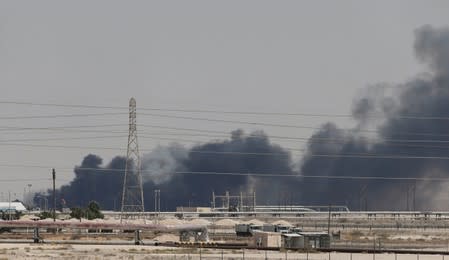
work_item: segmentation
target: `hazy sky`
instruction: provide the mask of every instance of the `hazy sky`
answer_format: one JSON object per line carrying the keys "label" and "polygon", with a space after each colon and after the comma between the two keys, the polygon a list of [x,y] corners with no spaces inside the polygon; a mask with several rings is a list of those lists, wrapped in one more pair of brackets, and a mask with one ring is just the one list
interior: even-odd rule
{"label": "hazy sky", "polygon": [[[0,1],[0,101],[109,106],[127,106],[130,96],[136,97],[138,108],[209,109],[215,110],[349,114],[353,99],[363,87],[381,82],[400,83],[425,70],[415,59],[413,51],[413,30],[421,25],[449,26],[449,1],[169,1]],[[115,155],[123,154],[126,148],[127,110],[93,109],[35,106],[0,103],[0,172],[0,191],[5,193],[9,190],[21,198],[25,185],[32,182],[34,190],[50,186],[50,181],[33,179],[50,177],[50,167],[57,167],[59,185],[71,180],[71,169],[90,152],[104,157],[106,163]],[[167,144],[170,140],[150,138],[180,139],[188,146],[194,141],[205,141],[214,138],[149,127],[148,125],[228,131],[241,127],[248,130],[263,129],[270,135],[309,137],[310,131],[287,128],[163,118],[141,114],[138,118],[141,150],[146,153],[159,144]],[[285,117],[187,113],[145,112],[150,113],[244,121],[316,126],[330,119],[324,118]],[[97,126],[94,131],[57,131],[27,130],[23,128],[58,127],[64,126]],[[123,112],[117,115],[45,118],[16,118],[24,116],[37,116],[106,113]],[[301,148],[303,143],[275,141],[286,147]],[[352,122],[330,118],[344,126]],[[17,127],[21,129],[13,131],[4,127]],[[120,126],[98,127],[112,124]],[[169,132],[179,134],[170,137]]]}

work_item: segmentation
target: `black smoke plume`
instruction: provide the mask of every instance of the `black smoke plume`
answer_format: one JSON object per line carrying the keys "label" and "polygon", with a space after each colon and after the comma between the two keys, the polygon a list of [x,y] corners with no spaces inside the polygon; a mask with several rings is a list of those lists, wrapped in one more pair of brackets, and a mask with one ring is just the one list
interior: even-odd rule
{"label": "black smoke plume", "polygon": [[[272,144],[263,132],[257,131],[247,135],[241,129],[233,132],[228,140],[214,141],[187,149],[179,144],[173,144],[166,147],[157,147],[151,153],[143,155],[142,164],[142,174],[144,182],[144,197],[146,209],[150,210],[154,208],[153,189],[161,189],[161,210],[173,210],[178,206],[198,205],[210,206],[212,191],[223,195],[227,190],[233,194],[242,192],[248,193],[265,186],[276,187],[278,188],[287,183],[280,178],[261,180],[257,180],[247,176],[216,175],[213,173],[254,173],[271,174],[276,173],[291,174],[291,162],[290,153],[278,145]],[[62,186],[57,192],[57,197],[66,201],[68,207],[83,206],[92,200],[99,202],[102,208],[119,210],[120,206],[125,164],[126,159],[122,157],[116,157],[107,166],[102,166],[102,159],[95,155],[87,155],[80,166],[75,167],[75,178],[70,184]],[[276,195],[279,189],[268,189],[259,193],[259,199],[269,201]],[[208,172],[212,175],[198,175],[194,172]]]}
{"label": "black smoke plume", "polygon": [[[391,86],[381,84],[369,88],[366,95],[358,98],[354,105],[353,116],[358,123],[354,129],[344,131],[331,123],[326,124],[309,139],[308,154],[302,160],[301,174],[306,175],[354,176],[369,176],[405,178],[448,177],[449,161],[438,159],[425,159],[357,158],[345,155],[402,156],[433,157],[441,156],[446,158],[449,154],[449,146],[445,142],[449,140],[449,120],[437,119],[439,117],[448,118],[449,112],[449,28],[435,29],[429,25],[416,29],[414,48],[418,59],[429,67],[430,72],[419,76],[403,84]],[[339,180],[330,180],[308,181],[306,185],[302,185],[303,201],[321,204],[347,204],[353,208],[368,209],[383,209],[422,210],[447,207],[447,184],[429,181],[411,181],[343,179]],[[314,157],[313,154],[331,154],[337,157]],[[367,128],[375,126],[378,135],[374,135]],[[392,89],[398,93],[394,96],[387,92]],[[328,141],[323,143],[323,139]]]}
{"label": "black smoke plume", "polygon": [[[209,206],[212,192],[223,193],[227,190],[232,193],[257,191],[258,204],[289,204],[348,205],[351,209],[374,210],[386,209],[407,210],[448,209],[448,186],[445,182],[381,179],[385,177],[409,178],[448,177],[449,160],[435,159],[393,159],[387,157],[449,157],[449,58],[449,29],[424,26],[415,31],[414,47],[418,60],[428,66],[429,72],[418,76],[402,84],[394,85],[379,84],[369,87],[355,99],[352,115],[357,125],[351,129],[342,129],[332,122],[324,123],[320,129],[311,136],[306,147],[306,152],[301,160],[299,172],[295,173],[289,152],[278,145],[272,143],[262,131],[247,135],[240,130],[234,131],[228,140],[212,141],[189,149],[178,144],[158,148],[143,157],[145,205],[148,210],[153,209],[153,189],[161,189],[161,210],[172,210],[177,206],[198,205]],[[99,156],[87,155],[79,167],[75,168],[75,179],[58,190],[58,198],[64,198],[69,206],[85,205],[91,200],[97,200],[103,208],[119,208],[125,158],[117,157],[104,167]],[[256,177],[225,175],[214,175],[215,172],[224,173],[296,174],[308,177]],[[191,174],[193,172],[210,172],[210,175]],[[360,177],[374,177],[379,179],[360,179]],[[325,176],[338,177],[331,180]]]}
{"label": "black smoke plume", "polygon": [[183,164],[183,168],[190,172],[209,172],[213,174],[209,175],[181,174],[174,176],[170,182],[166,182],[161,190],[175,191],[165,195],[169,204],[180,205],[210,205],[211,195],[213,191],[217,194],[223,194],[228,191],[234,194],[242,192],[249,192],[260,190],[268,181],[273,189],[264,189],[259,194],[260,201],[266,201],[276,195],[280,187],[276,187],[285,183],[281,178],[274,178],[255,180],[247,176],[215,175],[212,173],[236,173],[287,174],[291,173],[291,162],[290,153],[278,145],[270,143],[268,138],[262,131],[254,132],[247,136],[240,130],[232,131],[230,140],[212,142],[194,147],[188,152],[188,157]]}
{"label": "black smoke plume", "polygon": [[102,159],[96,155],[88,154],[83,160],[81,164],[74,169],[75,178],[68,185],[64,185],[57,190],[58,204],[63,199],[69,207],[85,207],[90,201],[94,200],[100,203],[101,207],[109,209],[117,209],[120,207],[121,197],[121,191],[123,184],[123,172],[116,169],[125,169],[126,158],[122,157],[115,157],[110,163],[103,167],[102,166]]}

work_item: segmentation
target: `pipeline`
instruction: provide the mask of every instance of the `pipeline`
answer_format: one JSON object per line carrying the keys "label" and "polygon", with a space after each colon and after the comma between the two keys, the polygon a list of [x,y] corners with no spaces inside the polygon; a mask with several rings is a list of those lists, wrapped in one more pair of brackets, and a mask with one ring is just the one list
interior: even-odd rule
{"label": "pipeline", "polygon": [[105,222],[101,223],[83,222],[47,221],[29,221],[17,220],[15,221],[0,221],[0,228],[30,228],[34,229],[33,238],[34,243],[42,243],[43,239],[41,238],[39,229],[44,228],[57,230],[65,228],[74,229],[92,229],[96,230],[101,229],[117,230],[130,231],[134,231],[135,236],[134,241],[135,245],[144,244],[140,237],[140,231],[146,230],[146,231],[169,232],[178,232],[186,234],[193,233],[199,234],[195,239],[208,240],[208,236],[207,227],[203,225],[187,224],[174,225],[152,224],[140,224],[118,223],[111,223]]}
{"label": "pipeline", "polygon": [[186,232],[190,231],[195,232],[200,232],[207,231],[207,227],[205,225],[189,224],[172,225],[154,224],[144,224],[112,223],[105,222],[101,223],[84,222],[50,221],[29,221],[18,220],[14,221],[0,221],[0,228],[48,228],[59,229],[63,228],[80,229],[103,229],[126,230],[143,230],[165,232]]}

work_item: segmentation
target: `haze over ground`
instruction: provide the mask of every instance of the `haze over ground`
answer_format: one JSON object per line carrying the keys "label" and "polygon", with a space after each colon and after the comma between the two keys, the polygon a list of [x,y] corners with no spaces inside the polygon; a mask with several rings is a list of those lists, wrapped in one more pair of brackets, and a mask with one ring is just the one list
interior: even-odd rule
{"label": "haze over ground", "polygon": [[[329,120],[344,128],[356,126],[358,122],[350,118],[331,116],[339,114],[351,115],[355,97],[363,96],[367,86],[382,83],[388,86],[396,86],[433,69],[422,65],[415,59],[415,29],[427,24],[440,28],[449,24],[448,5],[445,1],[385,1],[297,2],[293,1],[275,2],[256,1],[211,3],[206,1],[190,2],[118,2],[110,1],[61,3],[54,1],[27,2],[5,1],[0,4],[0,83],[3,101],[126,107],[131,96],[136,97],[138,108],[193,109],[295,113],[330,114],[330,118],[316,117],[185,113],[161,111],[138,114],[141,151],[148,153],[156,147],[176,141],[190,147],[192,143],[226,138],[201,135],[192,136],[192,131],[176,131],[156,128],[161,126],[230,132],[239,128],[247,131],[262,130],[269,136],[291,136],[308,139],[314,129],[293,128],[160,117],[153,114],[209,118],[235,121],[310,126],[318,127]],[[126,153],[127,108],[121,110],[22,105],[2,103],[0,111],[2,127],[31,128],[96,125],[95,132],[2,130],[1,168],[2,176],[1,191],[9,190],[21,197],[24,187],[31,182],[33,190],[49,187],[50,181],[37,179],[49,177],[51,167],[58,169],[58,184],[68,183],[73,177],[72,169],[89,153],[98,154],[107,164],[114,156]],[[271,139],[283,147],[298,149],[306,148],[304,141]],[[41,118],[41,116],[91,114],[103,115]],[[303,153],[292,151],[292,162],[300,162]],[[394,92],[397,87],[389,87],[386,92]],[[15,144],[6,145],[5,140]]]}

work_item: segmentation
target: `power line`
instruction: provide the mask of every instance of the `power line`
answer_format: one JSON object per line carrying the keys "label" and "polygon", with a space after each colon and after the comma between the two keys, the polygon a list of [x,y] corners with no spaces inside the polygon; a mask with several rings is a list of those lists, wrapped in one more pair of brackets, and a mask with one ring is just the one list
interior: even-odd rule
{"label": "power line", "polygon": [[[275,139],[296,140],[312,142],[317,141],[324,141],[341,142],[346,143],[344,142],[353,141],[349,138],[338,138],[316,137],[294,137],[286,136],[266,135],[250,134],[248,135],[244,135],[243,138],[270,139]],[[449,140],[444,140],[422,139],[381,139],[377,140],[371,139],[365,139],[366,141],[370,141],[373,145],[379,142],[383,144],[386,143],[449,143]],[[202,134],[180,133],[150,133],[149,136],[156,135],[181,136],[187,136],[208,137],[225,138],[229,138],[229,135],[208,135]],[[424,146],[418,146],[421,147],[426,147]]]}
{"label": "power line", "polygon": [[[289,177],[301,179],[322,179],[345,180],[351,179],[358,180],[396,180],[419,181],[440,181],[449,182],[449,177],[402,177],[380,176],[365,176],[343,175],[304,175],[288,173],[274,173],[270,172],[264,173],[251,172],[247,173],[237,172],[226,172],[204,171],[176,171],[172,174],[183,175],[208,175],[231,176],[258,177]],[[123,172],[126,170],[124,169],[92,168],[88,167],[75,167],[76,170],[84,170],[92,172]],[[9,167],[31,167],[50,169],[50,167],[46,166],[18,165],[8,165],[0,164],[0,167],[4,166]],[[59,170],[74,170],[69,168],[60,167]],[[40,179],[35,180],[46,180],[50,181],[50,178],[44,178]],[[32,179],[10,179],[13,180],[34,180]],[[142,170],[142,172],[146,172],[151,173],[151,170]]]}
{"label": "power line", "polygon": [[[206,130],[191,128],[169,127],[165,126],[151,125],[143,124],[139,124],[138,126],[167,129],[177,130],[192,131],[204,132],[215,133],[222,133],[229,134],[229,132],[212,130]],[[430,136],[449,137],[449,134],[445,134],[425,133],[407,132],[404,132],[400,133],[392,133],[392,135],[415,135]],[[380,133],[380,131],[378,130],[367,130],[359,129],[361,130],[346,129],[342,129],[343,131],[352,132],[363,132],[376,133]],[[323,129],[321,127],[305,126],[301,126],[299,127],[304,127],[307,129],[312,129],[319,130]],[[268,137],[272,138],[272,135],[268,135]]]}
{"label": "power line", "polygon": [[[258,122],[241,121],[235,120],[229,120],[209,118],[196,117],[186,116],[168,115],[164,114],[144,113],[140,113],[140,115],[143,115],[156,117],[169,118],[189,120],[205,121],[212,122],[228,123],[239,124],[254,125],[274,127],[290,128],[299,129],[306,129],[319,130],[323,128],[316,127],[297,125],[281,124],[277,124]],[[356,130],[359,132],[374,132],[379,133],[378,129],[377,131],[371,130]],[[411,135],[416,133],[407,133],[407,134]],[[346,129],[341,129],[344,130]]]}
{"label": "power line", "polygon": [[113,116],[125,114],[127,113],[96,113],[94,114],[69,114],[49,115],[43,115],[23,116],[4,116],[0,117],[0,120],[8,120],[15,119],[13,120],[24,119],[34,119],[53,118],[62,118],[81,117],[101,116],[106,116],[115,115]]}
{"label": "power line", "polygon": [[[27,128],[18,128],[12,127],[5,129],[0,129],[0,131],[5,130],[45,130],[58,131],[81,132],[102,133],[106,132],[111,133],[127,133],[124,131],[90,130],[73,130],[70,128],[96,127],[121,126],[117,124],[108,124],[104,125],[76,126],[59,127]],[[145,125],[141,126],[175,130],[195,131],[209,133],[218,133],[223,135],[211,135],[184,133],[153,133],[149,135],[187,136],[193,136],[210,137],[225,138],[229,137],[229,133],[224,131],[205,130],[188,128],[181,128],[161,126]],[[310,142],[314,142],[318,140],[337,142],[347,142],[352,140],[348,138],[310,137],[293,137],[289,136],[267,135],[250,134],[248,135],[244,135],[244,138],[262,138],[276,139],[297,140],[301,140]],[[449,143],[449,140],[420,139],[372,139],[364,138],[364,140],[369,141],[375,144],[378,143],[386,144],[384,143]],[[433,146],[412,146],[415,147],[431,147]],[[197,142],[194,140],[189,140],[189,142]],[[435,148],[445,148],[443,147],[433,147]]]}
{"label": "power line", "polygon": [[[396,159],[401,160],[410,159],[414,160],[419,159],[445,160],[449,160],[449,157],[445,156],[425,156],[403,155],[393,155],[371,154],[350,154],[327,154],[311,153],[307,153],[306,156],[309,157],[337,158],[347,158],[370,159]],[[119,150],[123,151],[124,149],[109,147],[100,147],[78,146],[56,145],[34,144],[10,143],[2,143],[2,145],[7,146],[15,146],[36,147],[57,148],[66,149],[70,148],[77,149],[85,149],[108,150]],[[190,150],[189,153],[219,154],[240,155],[280,155],[287,156],[286,154],[280,153],[267,153],[245,152],[237,152],[215,151],[202,151]],[[304,152],[307,150],[301,149],[291,149],[283,148],[286,150],[300,152]]]}
{"label": "power line", "polygon": [[85,105],[77,104],[79,105],[66,104],[46,103],[27,102],[11,101],[0,101],[0,104],[7,104],[20,105],[41,106],[58,107],[75,108],[79,108],[100,109],[116,109],[127,110],[128,108],[129,107],[123,106],[103,106],[89,105]]}
{"label": "power line", "polygon": [[35,181],[33,182],[40,181],[51,181],[51,179],[49,178],[24,178],[22,179],[17,178],[13,179],[0,179],[0,182],[18,182]]}
{"label": "power line", "polygon": [[49,141],[68,140],[77,140],[92,139],[96,139],[115,138],[126,138],[126,136],[121,136],[96,136],[76,137],[70,137],[50,138],[39,138],[19,139],[14,139],[4,140],[0,140],[0,144],[2,144],[12,142],[19,142],[38,141]]}
{"label": "power line", "polygon": [[[320,129],[315,127],[303,126],[281,125],[239,121],[223,120],[205,118],[183,117],[167,115],[161,115],[149,114],[155,116],[171,117],[187,119],[204,120],[224,122],[242,123],[253,124],[277,126],[288,127],[295,127],[311,129]],[[345,139],[325,138],[314,137],[310,138],[294,137],[272,136],[266,136],[275,139],[300,140],[306,140],[311,142],[317,140],[335,141],[336,142],[341,141],[345,142],[349,140]],[[396,142],[419,143],[449,143],[449,141],[443,140],[428,140],[406,139],[386,139],[380,140],[383,144],[386,142]],[[58,116],[63,117],[98,115],[116,115],[119,113],[104,113],[100,114],[76,114],[62,115],[40,116],[33,116],[33,118],[54,117]],[[0,130],[29,130],[33,129],[50,130],[64,130],[69,127],[39,128],[23,128],[7,127]],[[110,125],[94,126],[85,126],[88,127],[116,126],[120,126],[116,124],[108,124]],[[416,133],[405,133],[408,134],[432,135],[436,135],[438,134]],[[182,128],[171,128],[175,130],[179,129],[190,130],[194,129]],[[203,130],[198,130],[196,131],[215,132],[219,131]],[[17,119],[23,118],[30,118],[28,117],[7,117]],[[250,135],[246,137],[253,138],[260,138],[257,136]],[[198,142],[193,140],[182,140],[189,142]],[[425,147],[428,148],[445,148],[443,147]],[[168,138],[158,138],[164,140],[168,140]],[[159,127],[162,128],[169,128],[171,127]],[[440,136],[448,136],[446,135],[437,135]],[[76,127],[80,129],[80,126]],[[221,137],[219,136],[213,136],[216,137]],[[375,142],[379,140],[375,140]]]}
{"label": "power line", "polygon": [[266,123],[260,122],[252,122],[246,121],[228,120],[220,119],[206,118],[196,117],[186,116],[168,115],[164,114],[144,113],[139,113],[139,115],[167,118],[182,119],[189,120],[206,121],[210,122],[231,123],[237,124],[256,125],[264,126],[279,127],[287,128],[304,129],[317,129],[316,127],[304,126],[297,125],[275,124]]}
{"label": "power line", "polygon": [[89,128],[109,127],[119,126],[123,127],[125,125],[123,124],[105,124],[101,125],[90,125],[70,126],[63,126],[43,127],[15,127],[1,126],[0,131],[13,131],[30,130],[34,131],[35,130],[61,130],[70,129]]}
{"label": "power line", "polygon": [[[226,135],[210,135],[186,133],[150,133],[149,136],[142,135],[143,138],[150,138],[162,140],[179,141],[190,142],[194,143],[199,142],[204,142],[204,140],[192,140],[155,137],[154,136],[166,135],[169,136],[197,136],[204,137],[229,138],[228,132],[220,131],[207,130],[188,128],[181,128],[161,126],[144,125],[142,126],[176,130],[184,130],[225,134]],[[449,140],[419,139],[369,139],[365,138],[362,140],[372,142],[369,144],[379,144],[385,146],[389,145],[394,146],[419,147],[422,148],[438,148],[445,149],[449,148],[445,146],[420,145],[410,144],[411,143],[449,143]],[[31,128],[25,128],[9,127],[6,129],[0,129],[0,130],[17,130],[21,129],[32,130],[44,130],[78,132],[101,133],[105,132],[122,134],[127,132],[123,131],[91,130],[83,130],[78,128],[84,128],[122,126],[119,124],[106,124],[104,125],[69,126],[55,127]],[[294,137],[288,136],[266,135],[250,134],[243,137],[246,138],[258,138],[265,139],[263,138],[277,139],[294,140],[302,142],[320,142],[325,143],[329,142],[340,143],[346,143],[352,141],[350,138],[338,138],[316,137]],[[31,140],[35,141],[44,140],[52,140],[47,138],[35,138],[33,139],[26,139],[4,140],[2,142],[19,141],[27,141]],[[98,138],[115,137],[123,137],[121,136],[98,136]],[[78,137],[80,138],[66,138],[69,139],[83,139],[83,137]],[[87,139],[95,139],[95,137],[84,137]],[[56,140],[64,140],[64,138],[57,138]]]}
{"label": "power line", "polygon": [[182,174],[205,175],[215,175],[238,176],[266,177],[288,177],[303,178],[326,179],[340,179],[345,180],[349,179],[366,180],[404,180],[427,181],[448,181],[449,183],[449,178],[433,177],[398,177],[376,176],[352,176],[342,175],[338,176],[328,175],[309,175],[287,174],[260,173],[250,173],[228,172],[196,172],[184,171],[182,172],[174,172],[177,174]]}
{"label": "power line", "polygon": [[[339,138],[317,137],[292,137],[288,136],[268,135],[264,135],[251,134],[247,135],[244,135],[244,138],[265,138],[276,139],[299,140],[304,140],[308,141],[319,140],[338,141],[342,141],[346,142],[352,140],[349,138]],[[402,142],[411,143],[415,142],[416,143],[449,143],[449,140],[420,139],[381,139],[383,138],[375,139],[371,139],[365,138],[365,140],[370,141],[375,143],[379,142],[379,141],[383,143],[388,142],[397,142],[401,143]],[[158,126],[148,126],[150,127],[178,130],[194,131],[210,133],[215,133],[226,134],[225,136],[221,135],[222,136],[216,135],[210,137],[229,137],[229,133],[224,131],[202,130],[195,129],[189,128],[181,128]],[[449,135],[435,135],[438,136],[449,136]],[[201,134],[201,136],[207,136],[202,134]],[[181,135],[186,135],[185,133]],[[147,126],[149,125],[142,125]]]}
{"label": "power line", "polygon": [[[58,145],[37,144],[15,143],[1,143],[0,145],[7,146],[13,146],[36,147],[56,148],[65,149],[81,149],[104,150],[112,150],[123,151],[126,149],[122,148],[110,147],[80,146]],[[246,154],[251,155],[280,155],[284,156],[287,154],[281,153],[269,153],[247,152],[231,152],[209,151],[201,151],[189,150],[189,152],[194,153],[199,153],[222,154],[229,154],[242,155]],[[302,151],[304,150],[298,149],[295,151]],[[149,152],[152,150],[145,150],[143,151]]]}
{"label": "power line", "polygon": [[[449,143],[449,140],[438,140],[398,139],[374,140],[364,139],[372,142],[368,144],[377,144],[383,146],[410,147],[421,148],[449,149],[449,146],[423,145],[423,143]],[[271,136],[260,135],[254,134],[256,135],[246,135],[245,138],[259,138],[263,139],[265,138],[285,140],[294,140],[298,142],[321,143],[325,144],[330,143],[337,143],[344,144],[352,140],[351,139],[339,138],[310,137],[310,138],[303,137]],[[223,138],[227,138],[229,135],[209,135],[185,133],[150,133],[139,137],[158,140],[164,140],[180,142],[198,143],[211,142],[208,140],[195,140],[179,138],[165,137],[160,136],[193,136],[204,137]],[[97,139],[114,138],[125,138],[121,135],[114,136],[99,136],[77,137],[44,138],[14,139],[4,140],[0,140],[0,144],[4,143],[15,142],[42,141],[69,140]],[[104,130],[73,130],[77,132],[100,133],[104,133]],[[124,134],[124,131],[106,131],[110,133]],[[51,130],[58,130],[65,131],[65,128],[57,128]],[[293,148],[284,148],[287,150],[298,150]],[[105,148],[111,150],[121,148]],[[218,133],[225,133],[227,132],[212,131]],[[93,149],[103,149],[100,146]],[[81,149],[83,147],[76,147],[77,149]],[[169,129],[171,127],[163,127]],[[89,149],[93,147],[85,147]],[[412,144],[414,143],[421,143],[419,144]],[[73,132],[71,129],[69,132]]]}
{"label": "power line", "polygon": [[[270,112],[248,111],[236,111],[216,110],[194,109],[179,109],[157,108],[150,108],[139,108],[139,110],[144,111],[157,111],[170,112],[193,113],[209,113],[218,114],[261,115],[265,116],[269,115],[276,116],[291,116],[314,117],[353,118],[353,115],[349,114],[316,113],[301,113],[279,112]],[[78,108],[101,109],[119,109],[123,110],[128,108],[124,106],[99,106],[93,105],[71,104],[40,103],[30,102],[8,101],[0,101],[0,104],[10,104],[21,105],[42,106],[59,107]],[[392,116],[392,118],[401,119],[428,120],[449,120],[449,117],[431,116],[425,116],[405,115],[403,116]],[[383,118],[383,115],[378,115],[372,114],[365,117],[372,118]]]}
{"label": "power line", "polygon": [[[172,118],[194,120],[228,123],[243,124],[254,125],[269,126],[274,127],[293,128],[304,129],[319,130],[323,128],[313,126],[294,125],[276,124],[272,124],[260,122],[252,122],[242,121],[228,120],[205,118],[192,117],[169,115],[154,114],[146,113],[141,114],[151,116]],[[72,114],[52,115],[30,116],[16,116],[0,117],[0,119],[31,119],[54,118],[79,117],[99,116],[110,115],[114,115],[127,114],[125,113],[98,113],[96,114]],[[401,133],[391,133],[394,135],[411,135],[434,136],[447,137],[449,134],[422,133],[406,132]],[[0,131],[11,130],[34,130],[32,129],[41,130],[52,130],[49,128],[37,128],[15,127],[3,127]],[[381,132],[379,130],[357,129],[359,130],[347,129],[342,129],[340,130],[351,132],[358,132],[377,133]],[[69,128],[67,127],[58,127],[61,128]],[[184,128],[186,131],[189,128]],[[116,126],[118,124],[112,124]],[[157,127],[156,125],[151,127]],[[182,130],[183,128],[177,128]]]}

